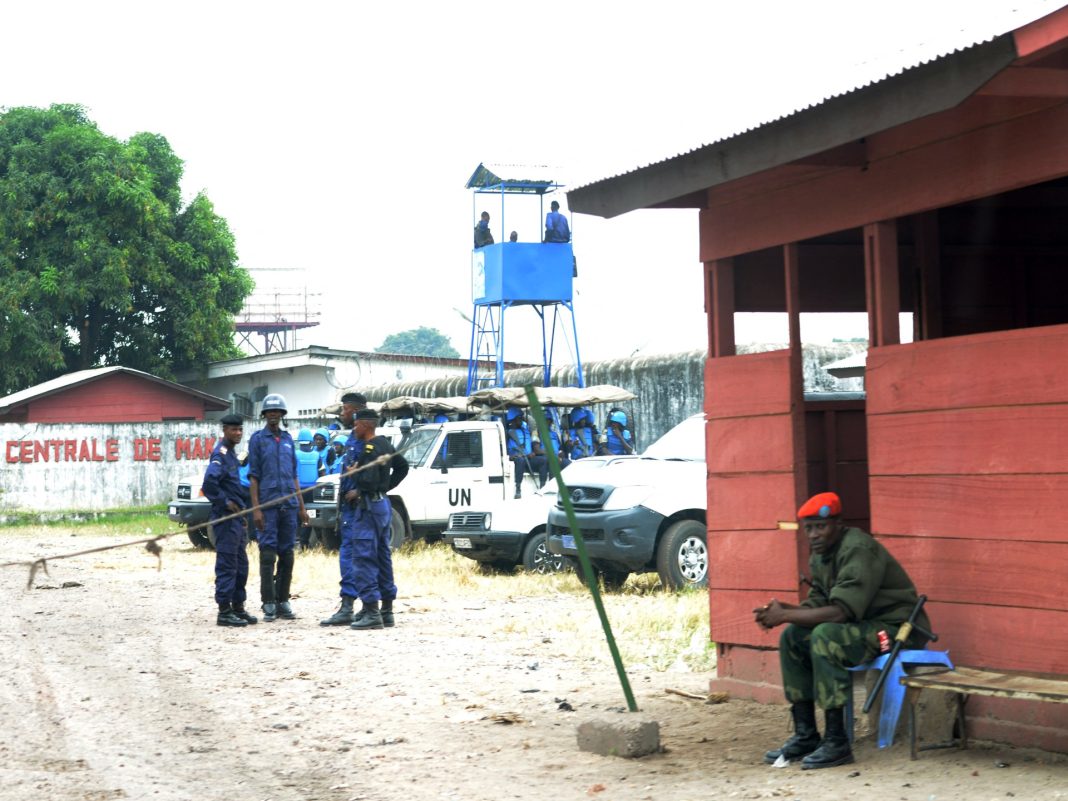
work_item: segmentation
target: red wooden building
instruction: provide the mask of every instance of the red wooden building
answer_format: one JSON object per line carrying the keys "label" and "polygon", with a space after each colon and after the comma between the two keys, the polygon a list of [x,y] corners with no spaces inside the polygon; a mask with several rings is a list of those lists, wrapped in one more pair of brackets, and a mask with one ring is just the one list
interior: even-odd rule
{"label": "red wooden building", "polygon": [[117,423],[163,421],[202,421],[207,411],[225,411],[230,407],[227,400],[139,371],[122,367],[103,367],[71,373],[26,389],[0,399],[0,423]]}
{"label": "red wooden building", "polygon": [[[957,664],[1068,675],[1068,188],[1068,8],[1030,24],[696,151],[568,192],[570,209],[610,217],[638,208],[698,207],[710,354],[706,374],[711,633],[719,648],[718,685],[738,696],[781,702],[776,633],[760,632],[749,611],[772,595],[796,602],[808,552],[801,536],[776,530],[812,492],[835,488],[842,494],[848,518],[872,530],[905,565],[930,601],[932,623]],[[802,394],[799,313],[867,311],[870,332],[865,401],[829,404],[807,403]],[[1068,712],[1061,706],[973,698],[968,707],[976,736],[1068,750]],[[735,355],[734,312],[787,311],[790,319],[791,348],[757,355]],[[899,344],[898,311],[914,312],[914,343]]]}

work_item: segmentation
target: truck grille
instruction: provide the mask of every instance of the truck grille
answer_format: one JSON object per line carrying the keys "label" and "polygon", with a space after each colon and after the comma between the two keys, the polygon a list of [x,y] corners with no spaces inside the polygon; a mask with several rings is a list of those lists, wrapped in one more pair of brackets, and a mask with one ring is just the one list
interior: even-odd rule
{"label": "truck grille", "polygon": [[[600,508],[604,501],[606,493],[604,487],[588,486],[573,486],[569,488],[569,494],[573,507],[577,510],[590,510]],[[562,502],[558,497],[557,504],[557,508],[563,508]]]}
{"label": "truck grille", "polygon": [[177,498],[181,500],[187,500],[191,499],[191,486],[187,484],[179,484],[177,488]]}
{"label": "truck grille", "polygon": [[313,494],[313,500],[318,501],[331,502],[335,500],[335,492],[336,488],[334,484],[328,483],[316,487]]}
{"label": "truck grille", "polygon": [[449,519],[449,529],[461,531],[481,531],[485,530],[486,513],[453,513]]}
{"label": "truck grille", "polygon": [[[596,529],[580,528],[581,536],[588,541],[601,541],[605,539],[605,533],[603,529]],[[565,526],[549,525],[549,535],[563,536],[572,534],[570,528]]]}

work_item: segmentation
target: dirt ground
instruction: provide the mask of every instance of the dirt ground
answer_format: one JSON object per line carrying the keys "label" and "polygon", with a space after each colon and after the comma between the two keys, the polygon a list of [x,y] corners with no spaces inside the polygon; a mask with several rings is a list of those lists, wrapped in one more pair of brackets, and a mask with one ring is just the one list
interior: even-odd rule
{"label": "dirt ground", "polygon": [[[667,687],[704,693],[708,674],[633,671],[632,678],[641,711],[660,721],[663,752],[633,761],[578,752],[575,727],[589,716],[624,706],[619,685],[606,661],[576,657],[566,640],[554,637],[553,619],[592,612],[590,600],[565,596],[486,603],[475,597],[401,599],[396,629],[373,632],[321,629],[316,622],[334,609],[335,597],[303,597],[293,601],[300,618],[236,630],[215,627],[209,570],[192,560],[166,559],[161,573],[144,553],[131,550],[58,562],[27,591],[25,570],[0,570],[3,593],[0,726],[0,799],[320,799],[324,801],[442,799],[759,799],[1068,799],[1068,762],[1062,756],[978,743],[969,751],[930,752],[911,762],[904,743],[880,752],[868,736],[857,740],[857,764],[821,772],[763,766],[762,753],[787,737],[786,709],[737,700],[715,706],[665,693]],[[0,560],[58,552],[72,543],[0,536]],[[534,614],[544,623],[539,634],[510,632],[502,621]]]}

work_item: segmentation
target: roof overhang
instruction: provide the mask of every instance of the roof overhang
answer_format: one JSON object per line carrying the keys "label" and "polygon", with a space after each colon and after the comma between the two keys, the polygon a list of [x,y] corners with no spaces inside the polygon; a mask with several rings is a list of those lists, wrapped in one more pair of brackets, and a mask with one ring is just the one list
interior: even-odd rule
{"label": "roof overhang", "polygon": [[916,67],[754,129],[667,160],[571,190],[566,194],[570,210],[608,218],[642,208],[704,208],[710,188],[780,166],[836,152],[840,158],[856,158],[855,145],[866,137],[957,106],[1018,59],[1013,35],[1009,33]]}

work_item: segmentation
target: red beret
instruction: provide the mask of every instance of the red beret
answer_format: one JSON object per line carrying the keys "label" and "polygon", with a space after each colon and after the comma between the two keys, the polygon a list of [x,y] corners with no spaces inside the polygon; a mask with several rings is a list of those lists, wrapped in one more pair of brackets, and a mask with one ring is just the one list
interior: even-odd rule
{"label": "red beret", "polygon": [[800,507],[797,514],[798,519],[811,518],[826,518],[840,515],[842,510],[840,498],[834,492],[825,492],[813,496]]}

